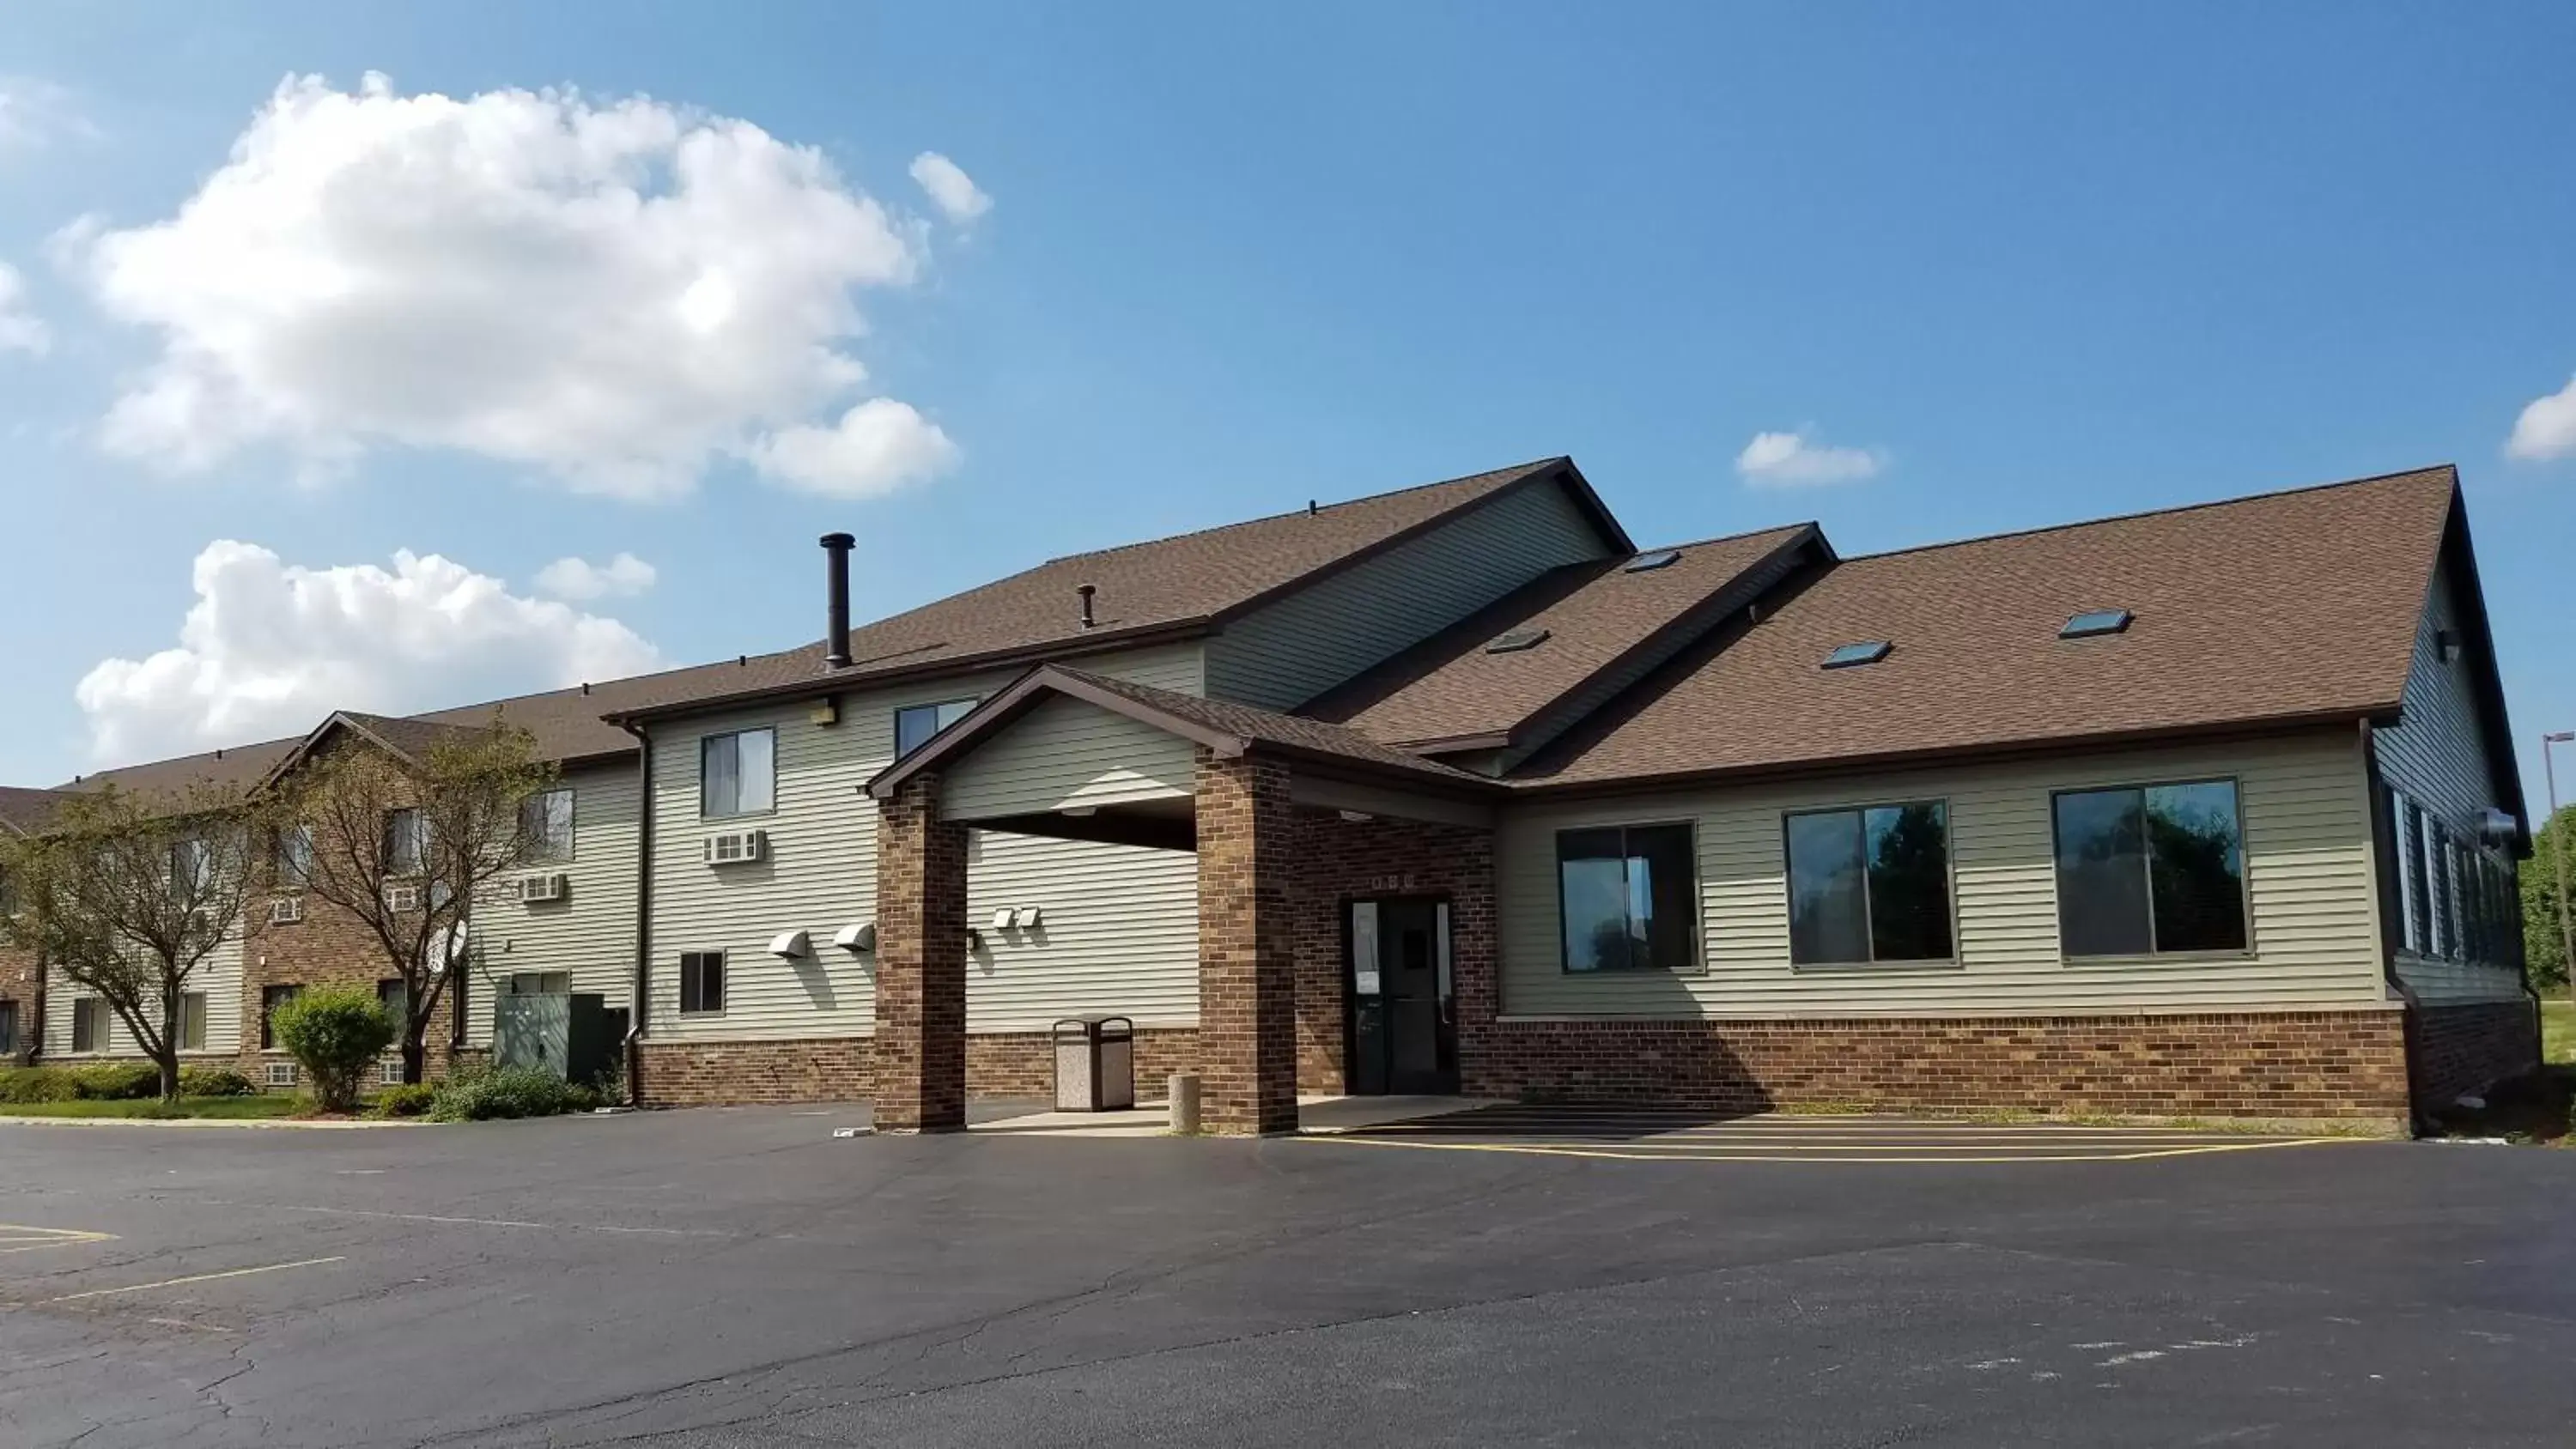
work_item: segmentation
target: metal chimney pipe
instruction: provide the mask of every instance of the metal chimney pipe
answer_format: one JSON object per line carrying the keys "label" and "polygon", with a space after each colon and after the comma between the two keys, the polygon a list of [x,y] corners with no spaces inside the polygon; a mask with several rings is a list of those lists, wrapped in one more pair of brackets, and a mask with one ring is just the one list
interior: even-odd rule
{"label": "metal chimney pipe", "polygon": [[841,669],[850,667],[849,575],[849,555],[855,544],[854,536],[844,531],[823,535],[819,542],[827,555],[827,630],[825,639],[827,669]]}
{"label": "metal chimney pipe", "polygon": [[1096,586],[1087,583],[1076,586],[1080,604],[1080,626],[1087,630],[1095,627],[1094,604]]}

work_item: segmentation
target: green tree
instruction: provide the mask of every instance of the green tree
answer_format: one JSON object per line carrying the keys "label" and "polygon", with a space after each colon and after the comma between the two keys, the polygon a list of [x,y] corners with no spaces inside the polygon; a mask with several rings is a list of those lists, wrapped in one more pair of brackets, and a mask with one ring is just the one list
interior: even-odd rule
{"label": "green tree", "polygon": [[365,1075],[395,1038],[397,1027],[372,992],[344,987],[305,991],[276,1011],[272,1024],[279,1043],[301,1065],[321,1109],[327,1112],[354,1112]]}
{"label": "green tree", "polygon": [[[2565,807],[2536,835],[2533,858],[2522,863],[2519,872],[2527,965],[2534,985],[2543,991],[2568,991],[2569,977],[2566,941],[2560,910],[2558,868],[2562,852],[2576,850],[2576,804]],[[2571,891],[2576,891],[2576,854],[2566,855]]]}

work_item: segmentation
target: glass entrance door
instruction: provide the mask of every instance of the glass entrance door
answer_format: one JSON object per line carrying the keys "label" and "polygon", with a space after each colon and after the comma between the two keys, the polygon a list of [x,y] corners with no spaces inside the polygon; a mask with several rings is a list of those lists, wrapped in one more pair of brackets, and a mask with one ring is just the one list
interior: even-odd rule
{"label": "glass entrance door", "polygon": [[1457,1091],[1454,995],[1450,953],[1450,910],[1446,900],[1405,898],[1358,901],[1350,904],[1348,984],[1352,1009],[1350,1089],[1357,1094],[1445,1094]]}

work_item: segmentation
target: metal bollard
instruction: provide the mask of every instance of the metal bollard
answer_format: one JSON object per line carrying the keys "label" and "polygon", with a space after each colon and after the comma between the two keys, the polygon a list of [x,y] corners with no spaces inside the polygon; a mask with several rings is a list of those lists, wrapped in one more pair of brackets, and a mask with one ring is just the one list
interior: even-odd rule
{"label": "metal bollard", "polygon": [[1196,1074],[1176,1073],[1168,1077],[1167,1098],[1169,1117],[1169,1130],[1176,1135],[1198,1135],[1201,1129],[1201,1081]]}

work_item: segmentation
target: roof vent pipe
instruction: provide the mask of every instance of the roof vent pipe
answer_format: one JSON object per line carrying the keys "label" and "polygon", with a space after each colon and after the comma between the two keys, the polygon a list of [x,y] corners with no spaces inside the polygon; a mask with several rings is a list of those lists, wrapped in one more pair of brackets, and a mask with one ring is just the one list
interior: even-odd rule
{"label": "roof vent pipe", "polygon": [[1086,583],[1077,586],[1080,610],[1080,627],[1086,630],[1095,628],[1094,600],[1096,592],[1096,586]]}
{"label": "roof vent pipe", "polygon": [[854,537],[845,531],[823,535],[819,542],[827,555],[827,628],[825,638],[825,668],[834,670],[845,669],[851,665],[849,607],[849,555],[855,543]]}

